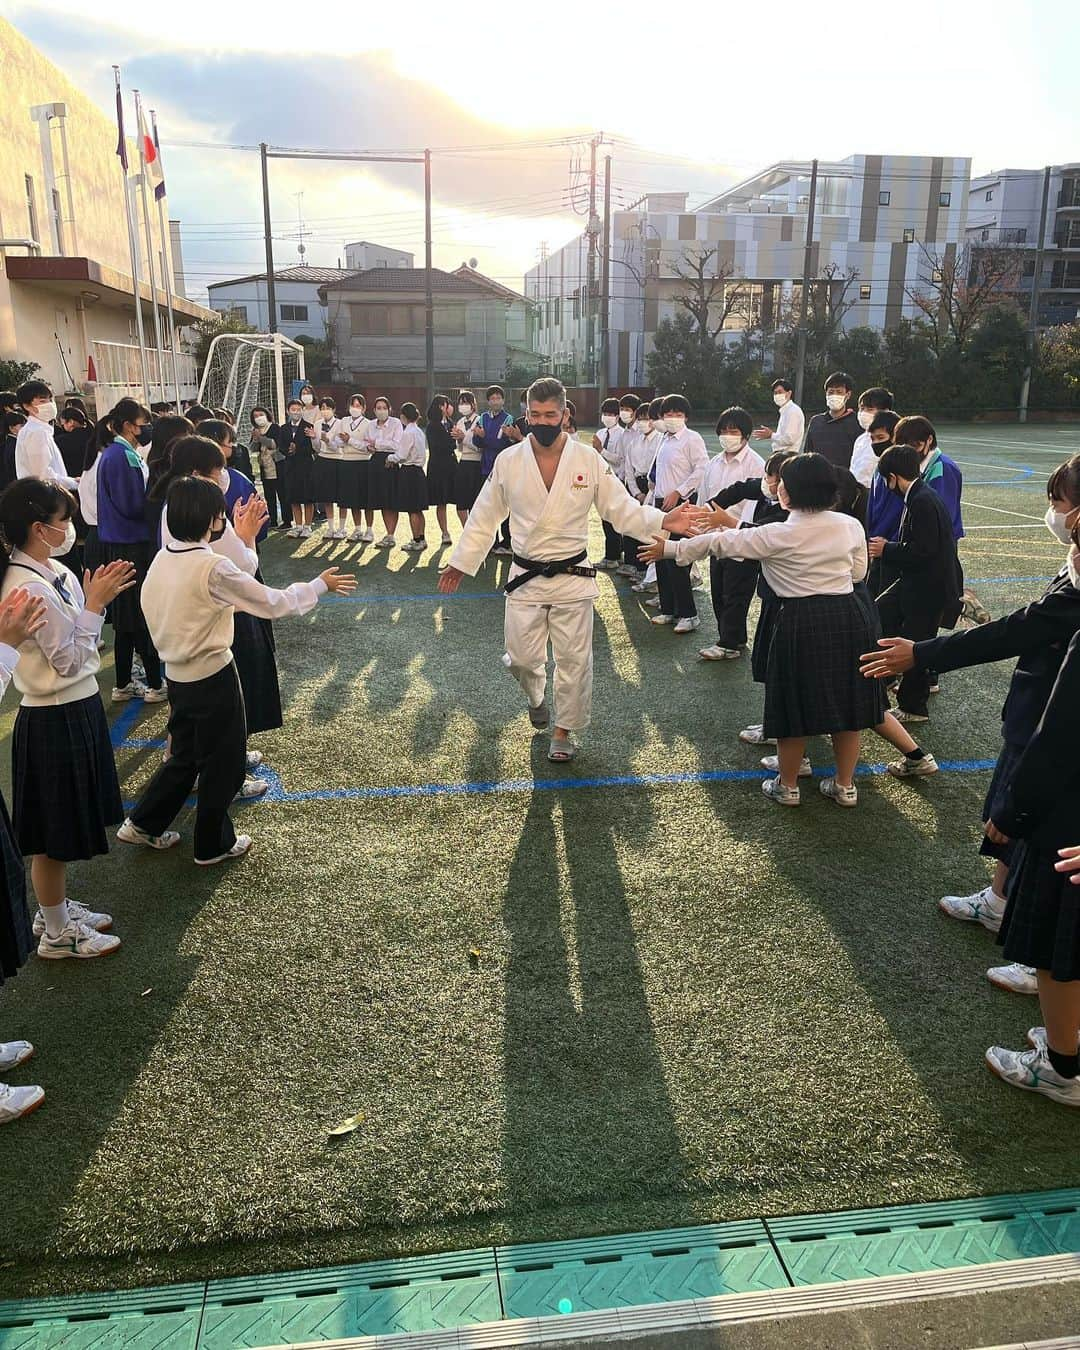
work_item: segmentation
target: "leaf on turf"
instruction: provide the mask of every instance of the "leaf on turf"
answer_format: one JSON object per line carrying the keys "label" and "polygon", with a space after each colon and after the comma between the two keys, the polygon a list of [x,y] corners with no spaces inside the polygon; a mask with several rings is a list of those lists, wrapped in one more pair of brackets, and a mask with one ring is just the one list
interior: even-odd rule
{"label": "leaf on turf", "polygon": [[329,1136],[334,1137],[346,1135],[355,1131],[365,1120],[365,1112],[359,1112],[354,1115],[349,1117],[328,1131]]}
{"label": "leaf on turf", "polygon": [[142,991],[141,997],[145,998],[153,992],[153,987],[148,987]]}
{"label": "leaf on turf", "polygon": [[470,964],[473,968],[478,968],[481,956],[481,950],[477,947],[473,947],[468,952]]}

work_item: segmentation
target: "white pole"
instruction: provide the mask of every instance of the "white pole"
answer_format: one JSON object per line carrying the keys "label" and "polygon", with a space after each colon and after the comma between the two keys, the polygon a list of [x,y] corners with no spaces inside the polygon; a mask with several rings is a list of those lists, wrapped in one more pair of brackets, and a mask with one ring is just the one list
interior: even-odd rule
{"label": "white pole", "polygon": [[143,121],[139,91],[134,89],[138,141],[141,170],[139,180],[144,227],[146,239],[148,278],[150,288],[157,354],[158,380],[161,394],[164,394],[165,377],[162,367],[163,339],[161,320],[157,299],[156,272],[154,260],[154,244],[147,195],[147,179],[144,142],[142,133]]}
{"label": "white pole", "polygon": [[[149,374],[141,300],[141,289],[137,234],[130,192],[130,178],[127,170],[122,164],[124,199],[132,272],[137,336],[144,395],[147,403],[151,402]],[[120,98],[120,72],[118,66],[113,66],[118,98]]]}
{"label": "white pole", "polygon": [[[173,305],[171,251],[166,241],[166,218],[164,210],[164,196],[157,198],[159,225],[159,231],[162,241],[164,280],[168,311],[169,342],[176,410],[179,415],[181,409],[181,398],[177,346],[177,333]],[[156,114],[151,110],[151,122],[156,144],[157,140]]]}
{"label": "white pole", "polygon": [[284,424],[286,411],[283,364],[283,345],[280,333],[274,333],[274,354],[276,409],[276,421],[280,424]]}

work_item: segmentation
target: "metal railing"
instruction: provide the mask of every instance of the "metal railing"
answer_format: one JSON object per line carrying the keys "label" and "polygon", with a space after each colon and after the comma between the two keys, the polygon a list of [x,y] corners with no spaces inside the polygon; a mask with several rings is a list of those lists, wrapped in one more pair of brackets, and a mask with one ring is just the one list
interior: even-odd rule
{"label": "metal railing", "polygon": [[[140,352],[138,345],[95,340],[91,344],[96,377],[95,398],[99,417],[109,411],[121,397],[134,397],[141,401],[144,396]],[[174,402],[175,388],[173,382],[173,357],[171,351],[148,348],[146,352],[150,385],[149,396],[151,402]],[[176,356],[181,398],[194,399],[198,392],[198,377],[194,357],[186,352]]]}

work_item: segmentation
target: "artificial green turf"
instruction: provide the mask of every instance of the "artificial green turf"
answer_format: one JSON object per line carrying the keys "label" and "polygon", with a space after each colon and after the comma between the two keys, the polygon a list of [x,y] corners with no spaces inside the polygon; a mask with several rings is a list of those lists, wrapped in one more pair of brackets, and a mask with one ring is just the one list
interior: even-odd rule
{"label": "artificial green turf", "polygon": [[[988,1043],[1020,1044],[1037,1005],[996,991],[982,977],[997,951],[985,932],[943,920],[933,905],[940,893],[983,885],[987,867],[975,856],[985,771],[910,783],[864,778],[858,812],[840,812],[809,788],[797,813],[769,807],[755,781],[264,804],[237,810],[257,849],[244,863],[209,873],[190,865],[190,817],[181,849],[163,857],[126,850],[72,869],[71,894],[114,912],[125,945],[112,961],[31,964],[2,993],[0,1028],[36,1041],[39,1057],[17,1079],[46,1085],[46,1108],[0,1135],[0,1292],[49,1293],[75,1285],[154,1282],[448,1247],[1078,1184],[1072,1117],[992,1079],[981,1062]],[[502,602],[495,597],[442,601],[434,596],[438,559],[274,538],[263,555],[272,582],[310,575],[330,559],[359,567],[365,602],[327,603],[306,619],[277,625],[287,727],[257,739],[287,791],[754,768],[758,757],[735,736],[761,709],[746,663],[698,664],[695,651],[714,631],[705,593],[701,641],[654,628],[623,582],[602,578],[597,618],[595,719],[576,765],[551,767],[499,662]],[[995,616],[1038,593],[1041,584],[977,579],[1051,574],[1062,550],[1040,526],[1047,470],[1080,442],[1076,431],[1035,426],[943,430],[942,445],[964,462],[968,527],[963,553],[967,573]],[[950,673],[922,741],[944,760],[993,759],[1007,668]],[[147,778],[158,752],[144,748],[117,755],[129,792]],[[327,1128],[359,1110],[367,1117],[356,1134],[330,1141]],[[506,563],[493,561],[463,593],[495,589]],[[165,711],[149,708],[132,734],[162,735]],[[867,736],[866,759],[884,760],[887,747]]]}

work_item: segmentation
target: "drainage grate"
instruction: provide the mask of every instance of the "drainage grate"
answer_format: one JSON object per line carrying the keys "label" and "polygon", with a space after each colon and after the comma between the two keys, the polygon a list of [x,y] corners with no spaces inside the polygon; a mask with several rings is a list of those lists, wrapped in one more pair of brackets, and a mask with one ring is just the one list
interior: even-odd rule
{"label": "drainage grate", "polygon": [[112,1350],[123,1345],[124,1350],[196,1350],[205,1290],[203,1282],[165,1287],[72,1297],[0,1302],[0,1350]]}

